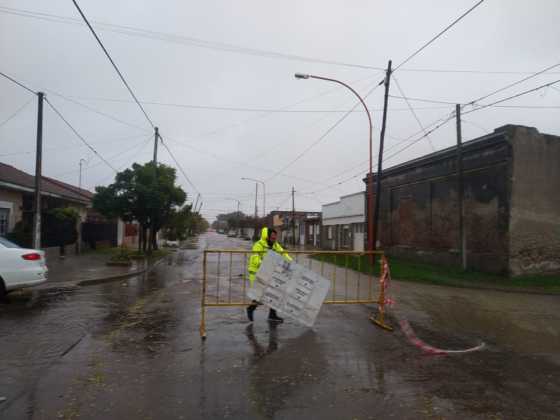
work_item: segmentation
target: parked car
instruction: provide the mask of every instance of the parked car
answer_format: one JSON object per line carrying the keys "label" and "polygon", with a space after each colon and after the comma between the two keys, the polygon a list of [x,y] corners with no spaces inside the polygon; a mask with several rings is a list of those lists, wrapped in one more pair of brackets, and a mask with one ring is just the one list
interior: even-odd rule
{"label": "parked car", "polygon": [[0,236],[0,298],[4,297],[6,293],[16,289],[38,285],[47,281],[47,276],[48,270],[44,251],[31,249],[22,248]]}

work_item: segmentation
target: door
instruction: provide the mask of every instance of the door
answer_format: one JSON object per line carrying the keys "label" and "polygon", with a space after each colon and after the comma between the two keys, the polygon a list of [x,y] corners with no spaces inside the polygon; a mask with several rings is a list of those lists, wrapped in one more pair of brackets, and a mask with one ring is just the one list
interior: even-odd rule
{"label": "door", "polygon": [[358,224],[354,224],[354,228],[353,235],[354,239],[353,244],[353,250],[356,251],[363,251],[364,249],[364,224],[360,223]]}
{"label": "door", "polygon": [[10,209],[4,208],[0,208],[0,236],[4,236],[8,233]]}

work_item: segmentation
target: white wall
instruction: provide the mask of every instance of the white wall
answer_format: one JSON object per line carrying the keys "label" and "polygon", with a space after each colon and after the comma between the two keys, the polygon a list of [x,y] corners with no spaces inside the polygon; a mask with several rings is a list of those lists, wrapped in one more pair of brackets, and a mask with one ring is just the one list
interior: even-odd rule
{"label": "white wall", "polygon": [[364,213],[365,207],[365,193],[363,192],[358,193],[341,197],[340,201],[322,206],[323,224],[325,226],[341,224],[362,223],[366,222]]}

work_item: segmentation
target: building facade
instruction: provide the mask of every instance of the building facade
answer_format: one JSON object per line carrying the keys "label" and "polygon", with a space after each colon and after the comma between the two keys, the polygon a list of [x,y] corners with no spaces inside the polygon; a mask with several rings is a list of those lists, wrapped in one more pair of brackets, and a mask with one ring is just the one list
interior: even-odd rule
{"label": "building facade", "polygon": [[323,249],[336,250],[346,250],[363,251],[365,236],[364,232],[365,220],[365,195],[363,191],[358,193],[342,196],[339,201],[327,204],[322,206],[322,223],[321,246]]}
{"label": "building facade", "polygon": [[[496,129],[493,133],[464,143],[462,149],[464,221],[463,226],[466,238],[466,259],[468,268],[513,275],[560,272],[560,145],[560,137],[539,133],[535,128],[508,125]],[[378,240],[379,246],[391,255],[398,255],[437,263],[459,265],[461,258],[457,147],[452,147],[391,168],[383,172]],[[366,192],[371,186],[375,194],[375,173],[371,184],[366,175]]]}

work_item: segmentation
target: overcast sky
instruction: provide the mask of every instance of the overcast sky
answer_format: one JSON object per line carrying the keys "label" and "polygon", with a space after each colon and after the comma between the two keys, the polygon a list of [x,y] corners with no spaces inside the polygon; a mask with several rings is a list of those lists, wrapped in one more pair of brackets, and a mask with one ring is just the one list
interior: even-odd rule
{"label": "overcast sky", "polygon": [[[198,189],[203,197],[203,214],[212,220],[217,213],[235,210],[239,198],[243,212],[254,212],[254,184],[239,178],[249,177],[267,181],[267,210],[291,208],[290,189],[296,187],[296,210],[320,210],[322,204],[338,200],[339,196],[363,190],[362,176],[367,172],[368,145],[366,116],[359,108],[299,159],[292,162],[315,142],[357,102],[350,92],[334,84],[316,80],[294,80],[294,71],[342,79],[364,95],[379,82],[389,59],[398,64],[474,4],[474,0],[391,1],[385,0],[230,1],[136,0],[80,0],[80,6],[91,21],[143,29],[135,34],[117,26],[93,25],[112,56],[189,177],[194,187],[178,172],[178,179],[193,200]],[[80,18],[71,0],[0,0],[0,69],[36,90],[41,90],[91,145],[119,171],[133,163],[150,161],[153,151],[153,131],[86,27],[74,20]],[[394,74],[390,95],[401,96],[396,80],[406,96],[464,104],[560,61],[560,2],[556,0],[488,0]],[[473,139],[507,123],[533,126],[544,132],[560,135],[560,84],[531,94],[465,116],[463,139]],[[46,107],[45,116],[43,174],[77,185],[80,159],[85,159],[83,185],[89,189],[112,182],[114,174]],[[36,97],[0,77],[0,161],[33,174],[36,127]],[[454,123],[450,123],[400,153],[408,138],[422,129],[404,100],[390,97],[386,145],[385,168],[450,146],[456,142]],[[450,115],[455,106],[448,104],[410,101],[423,126]],[[559,67],[480,102],[485,104],[560,78]],[[377,155],[384,89],[380,86],[366,99],[374,119],[374,150]],[[122,121],[110,119],[54,95],[54,91]],[[174,164],[165,149],[160,146],[159,161]],[[237,109],[197,109],[190,106]],[[32,12],[34,17],[21,16],[21,11]]]}

